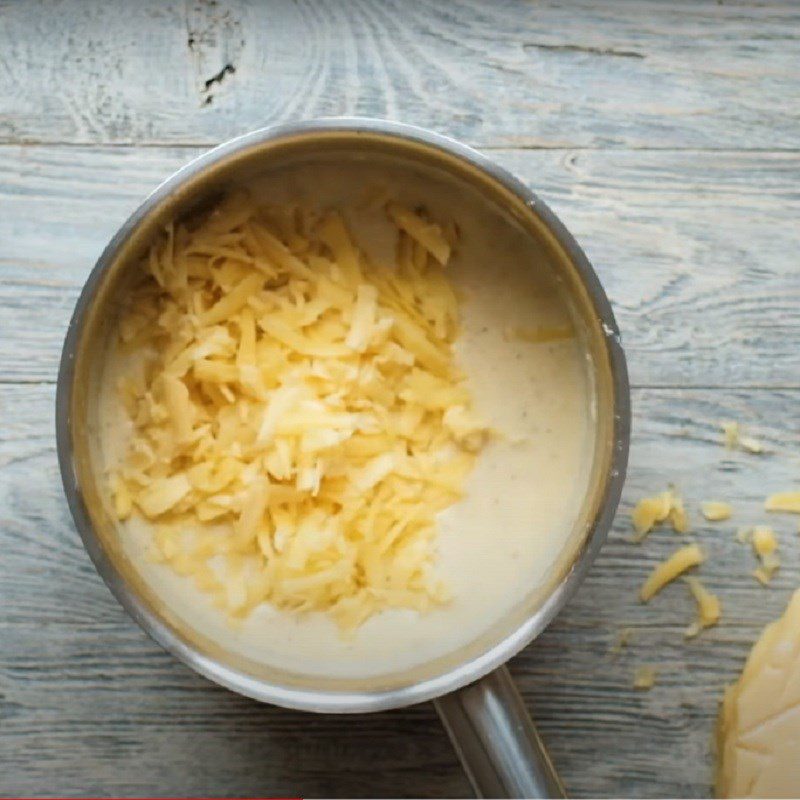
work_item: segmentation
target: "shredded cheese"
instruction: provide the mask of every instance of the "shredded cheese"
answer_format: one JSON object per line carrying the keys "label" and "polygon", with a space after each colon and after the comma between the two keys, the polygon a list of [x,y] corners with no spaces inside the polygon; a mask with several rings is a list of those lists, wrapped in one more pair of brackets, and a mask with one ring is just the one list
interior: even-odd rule
{"label": "shredded cheese", "polygon": [[750,436],[742,436],[739,423],[735,421],[727,420],[720,423],[723,433],[725,447],[730,450],[740,449],[753,454],[761,454],[765,452],[763,444],[758,440]]}
{"label": "shredded cheese", "polygon": [[671,511],[671,496],[668,491],[656,496],[644,498],[637,503],[632,512],[632,522],[636,535],[633,539],[638,542],[643,540],[656,524],[665,520]]}
{"label": "shredded cheese", "polygon": [[764,586],[768,585],[780,565],[780,560],[777,554],[778,543],[773,530],[766,526],[755,526],[752,532],[751,541],[754,553],[760,559],[760,566],[753,571],[753,576]]}
{"label": "shredded cheese", "polygon": [[756,526],[752,532],[752,545],[755,552],[760,558],[774,552],[777,548],[777,542],[773,530],[766,526]]}
{"label": "shredded cheese", "polygon": [[690,576],[685,578],[690,591],[697,604],[698,618],[685,630],[685,638],[693,638],[703,629],[717,624],[721,613],[721,605],[717,596],[708,591],[696,577]]}
{"label": "shredded cheese", "polygon": [[617,634],[616,640],[609,650],[611,654],[616,655],[622,652],[622,650],[628,646],[634,634],[634,628],[626,627],[620,629]]}
{"label": "shredded cheese", "polygon": [[752,528],[748,527],[743,527],[738,529],[735,536],[736,540],[740,544],[746,544],[750,542],[752,538]]}
{"label": "shredded cheese", "polygon": [[676,533],[686,533],[689,529],[688,517],[683,501],[674,488],[670,486],[668,490],[658,495],[640,500],[632,511],[632,521],[635,531],[634,542],[638,543],[644,540],[651,530],[658,524],[668,520]]}
{"label": "shredded cheese", "polygon": [[655,567],[640,589],[640,598],[641,602],[647,602],[665,586],[687,570],[702,563],[704,559],[704,555],[697,544],[691,544],[678,549],[666,560]]}
{"label": "shredded cheese", "polygon": [[701,504],[701,511],[706,520],[711,521],[723,521],[729,519],[732,514],[732,509],[729,503],[717,501],[709,501]]}
{"label": "shredded cheese", "polygon": [[637,667],[634,672],[633,685],[633,689],[646,691],[651,689],[655,684],[657,675],[657,671],[655,667],[651,665],[642,665]]}
{"label": "shredded cheese", "polygon": [[772,512],[779,512],[800,513],[800,491],[777,493],[769,496],[765,502],[765,510]]}
{"label": "shredded cheese", "polygon": [[391,202],[388,206],[388,213],[399,229],[409,235],[414,242],[420,245],[436,259],[440,265],[445,266],[450,258],[451,246],[441,226],[428,222],[419,214]]}
{"label": "shredded cheese", "polygon": [[723,439],[726,449],[733,450],[738,449],[740,438],[740,432],[738,422],[731,420],[725,420],[720,423],[723,433]]}
{"label": "shredded cheese", "polygon": [[134,430],[129,447],[111,481],[115,512],[121,520],[136,512],[154,525],[153,556],[189,577],[231,615],[242,616],[266,600],[281,609],[329,612],[343,629],[354,629],[372,614],[387,608],[426,610],[447,600],[447,590],[433,570],[438,513],[456,500],[489,431],[475,414],[452,348],[458,329],[459,305],[444,270],[455,241],[453,227],[439,226],[420,214],[392,204],[387,212],[398,228],[397,265],[392,269],[374,266],[357,247],[340,215],[293,208],[257,207],[249,196],[233,193],[195,227],[170,226],[145,259],[145,275],[119,325],[121,356],[132,359],[118,390]]}
{"label": "shredded cheese", "polygon": [[742,449],[753,454],[760,454],[765,452],[765,449],[763,445],[760,441],[748,436],[740,436],[739,443]]}
{"label": "shredded cheese", "polygon": [[684,534],[689,531],[689,522],[687,513],[682,499],[672,490],[673,497],[671,510],[668,518],[675,533]]}

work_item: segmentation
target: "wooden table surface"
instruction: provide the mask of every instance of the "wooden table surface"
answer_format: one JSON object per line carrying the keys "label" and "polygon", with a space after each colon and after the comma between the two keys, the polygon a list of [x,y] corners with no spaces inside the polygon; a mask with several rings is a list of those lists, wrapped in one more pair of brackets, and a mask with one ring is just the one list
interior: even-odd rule
{"label": "wooden table surface", "polygon": [[[788,3],[548,2],[449,0],[98,2],[0,2],[0,560],[0,793],[46,795],[190,795],[465,796],[470,790],[431,705],[354,718],[308,715],[257,704],[209,684],[163,652],[122,612],[90,565],[69,517],[57,472],[53,425],[54,381],[64,329],[82,283],[107,240],[148,191],[181,164],[221,140],[260,126],[321,115],[356,114],[392,118],[440,130],[481,148],[523,178],[554,208],[583,244],[613,300],[629,358],[635,415],[630,472],[616,526],[583,587],[549,630],[510,665],[571,794],[582,796],[703,796],[710,793],[712,729],[722,686],[736,677],[761,626],[779,613],[800,579],[800,546],[795,519],[775,517],[784,565],[767,590],[752,580],[753,555],[733,538],[736,526],[765,521],[762,498],[770,491],[798,486],[800,456],[800,7]],[[722,623],[687,643],[681,633],[695,612],[685,585],[674,584],[644,608],[635,593],[648,570],[679,543],[674,533],[659,530],[640,546],[630,544],[629,509],[637,499],[670,483],[678,484],[692,510],[694,536],[710,554],[700,573],[724,603]],[[770,451],[760,456],[723,450],[718,420],[738,418]],[[703,524],[696,505],[712,497],[733,501],[736,517],[728,523]],[[648,693],[631,689],[633,670],[643,662],[659,664],[658,684]],[[622,625],[636,629],[631,646],[614,658],[609,649]]]}

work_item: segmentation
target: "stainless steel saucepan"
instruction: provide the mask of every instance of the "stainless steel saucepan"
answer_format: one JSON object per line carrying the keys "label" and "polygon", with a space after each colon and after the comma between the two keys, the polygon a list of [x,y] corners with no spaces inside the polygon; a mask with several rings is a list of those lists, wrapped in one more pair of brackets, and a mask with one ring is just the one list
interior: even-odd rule
{"label": "stainless steel saucepan", "polygon": [[[626,364],[613,314],[600,282],[578,244],[547,206],[516,178],[479,153],[448,138],[410,126],[370,119],[332,119],[298,123],[256,131],[221,145],[191,162],[159,186],[120,229],[98,260],[80,296],[66,336],[58,380],[56,416],[58,453],[64,488],[76,526],[101,576],[126,610],[159,643],[206,678],[257,700],[306,711],[343,713],[377,711],[433,699],[478,796],[544,797],[564,795],[561,783],[504,665],[546,627],[578,586],[605,538],[618,503],[627,461],[630,413]],[[426,175],[436,174],[470,187],[486,207],[510,216],[557,273],[583,329],[596,399],[596,432],[588,492],[575,500],[580,509],[579,521],[550,574],[487,632],[458,650],[414,668],[369,679],[329,678],[292,672],[249,660],[192,630],[158,601],[124,555],[96,470],[98,382],[105,344],[130,273],[165,222],[196,212],[226,190],[283,165],[314,162],[380,163],[407,170],[419,184],[423,198]]]}

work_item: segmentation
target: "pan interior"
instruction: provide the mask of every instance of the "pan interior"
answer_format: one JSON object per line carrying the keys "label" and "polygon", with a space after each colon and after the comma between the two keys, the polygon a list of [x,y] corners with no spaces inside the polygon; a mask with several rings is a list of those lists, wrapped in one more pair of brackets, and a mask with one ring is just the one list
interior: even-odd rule
{"label": "pan interior", "polygon": [[[148,212],[112,255],[109,268],[96,286],[78,348],[72,410],[76,470],[83,497],[105,557],[142,608],[189,651],[259,684],[335,694],[391,691],[436,678],[491,651],[539,613],[580,556],[603,501],[612,448],[613,398],[603,332],[582,280],[569,257],[525,204],[487,174],[431,147],[379,137],[332,135],[266,143],[237,153],[190,177]],[[364,212],[365,196],[388,189],[392,197],[410,206],[423,205],[435,219],[455,219],[462,235],[452,266],[452,279],[463,294],[464,330],[456,347],[479,409],[502,434],[480,457],[463,500],[442,515],[438,562],[454,593],[452,604],[423,616],[410,612],[387,612],[367,622],[351,640],[342,640],[332,623],[319,614],[300,618],[263,606],[241,626],[232,627],[191,584],[145,558],[149,531],[134,522],[121,527],[113,518],[105,474],[125,443],[113,432],[121,430],[110,394],[115,364],[110,347],[118,314],[147,245],[166,220],[190,216],[232,188],[247,187],[255,198],[337,207],[345,213],[360,245],[377,261],[392,257],[380,212]],[[577,336],[567,341],[532,344],[508,334],[514,328],[561,325],[568,319]]]}

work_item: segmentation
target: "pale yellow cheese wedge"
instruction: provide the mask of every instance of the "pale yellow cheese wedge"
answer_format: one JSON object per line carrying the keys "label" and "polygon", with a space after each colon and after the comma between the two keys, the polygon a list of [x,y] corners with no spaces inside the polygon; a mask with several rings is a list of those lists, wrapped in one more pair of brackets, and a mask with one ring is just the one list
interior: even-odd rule
{"label": "pale yellow cheese wedge", "polygon": [[717,730],[718,754],[716,793],[718,797],[800,797],[800,589],[792,598],[783,616],[765,629],[753,648],[738,682],[726,689],[719,717]]}

